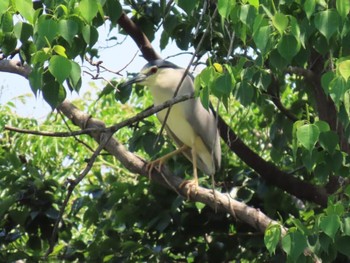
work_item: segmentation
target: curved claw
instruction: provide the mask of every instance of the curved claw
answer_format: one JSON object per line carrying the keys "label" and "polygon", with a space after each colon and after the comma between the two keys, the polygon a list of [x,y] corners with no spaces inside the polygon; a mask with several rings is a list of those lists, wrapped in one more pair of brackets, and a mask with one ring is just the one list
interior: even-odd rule
{"label": "curved claw", "polygon": [[188,180],[184,180],[179,186],[179,188],[182,188],[186,186],[187,185],[188,185],[188,189],[186,194],[187,200],[191,200],[190,199],[191,190],[192,192],[193,190],[196,195],[198,192],[198,185],[199,187],[198,179],[194,178],[196,179]]}
{"label": "curved claw", "polygon": [[148,163],[147,162],[146,169],[147,171],[148,169],[148,176],[151,181],[152,171],[155,168],[159,173],[161,170],[162,166],[164,162],[165,161],[161,158],[156,160],[155,160]]}

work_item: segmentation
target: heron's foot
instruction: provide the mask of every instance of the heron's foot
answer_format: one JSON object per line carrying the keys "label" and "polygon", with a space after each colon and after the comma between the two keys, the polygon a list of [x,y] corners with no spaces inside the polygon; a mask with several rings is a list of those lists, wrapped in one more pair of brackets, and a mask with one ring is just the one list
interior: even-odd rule
{"label": "heron's foot", "polygon": [[152,161],[148,163],[147,162],[146,169],[148,172],[148,176],[150,181],[152,178],[152,170],[155,169],[159,172],[161,172],[161,169],[163,164],[165,160],[163,158],[159,158],[159,159]]}
{"label": "heron's foot", "polygon": [[181,183],[179,187],[180,188],[184,188],[182,187],[188,186],[187,192],[186,194],[187,200],[190,200],[190,196],[191,192],[195,194],[195,196],[198,192],[198,185],[199,187],[198,179],[194,179],[190,180],[186,180]]}

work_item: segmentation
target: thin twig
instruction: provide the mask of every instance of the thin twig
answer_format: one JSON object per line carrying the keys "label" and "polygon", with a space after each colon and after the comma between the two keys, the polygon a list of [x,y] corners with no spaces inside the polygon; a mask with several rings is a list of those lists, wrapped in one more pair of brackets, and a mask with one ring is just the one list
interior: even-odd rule
{"label": "thin twig", "polygon": [[184,94],[186,95],[179,96],[171,99],[157,106],[155,106],[132,117],[119,123],[109,127],[103,128],[89,128],[81,130],[68,132],[55,132],[37,131],[25,129],[18,128],[6,125],[5,125],[4,129],[7,130],[22,133],[36,135],[52,137],[70,137],[85,134],[90,134],[94,132],[109,132],[114,133],[123,127],[128,126],[143,119],[152,115],[170,106],[183,101],[194,98],[194,94]]}
{"label": "thin twig", "polygon": [[89,160],[88,164],[79,176],[79,177],[74,180],[70,180],[69,182],[68,191],[63,203],[60,209],[60,211],[55,223],[49,242],[50,244],[44,256],[45,259],[50,255],[54,248],[56,241],[59,225],[62,219],[65,210],[67,206],[71,196],[75,188],[85,177],[92,168],[94,163],[96,159],[100,153],[104,148],[109,141],[113,134],[114,133],[106,133],[101,138],[100,144],[99,145]]}
{"label": "thin twig", "polygon": [[[93,148],[89,145],[83,141],[78,138],[77,136],[73,136],[75,140],[79,143],[83,145],[89,150],[92,152],[94,152]],[[58,111],[63,121],[67,128],[70,132],[73,132],[68,124],[61,111]]]}

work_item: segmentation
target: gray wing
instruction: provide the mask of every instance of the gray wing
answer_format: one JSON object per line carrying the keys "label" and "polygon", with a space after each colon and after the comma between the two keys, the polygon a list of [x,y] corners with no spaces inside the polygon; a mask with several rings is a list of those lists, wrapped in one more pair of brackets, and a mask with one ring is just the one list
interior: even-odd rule
{"label": "gray wing", "polygon": [[194,109],[187,114],[188,120],[191,124],[197,135],[198,134],[206,146],[213,156],[215,168],[216,172],[220,168],[221,160],[221,151],[220,138],[218,130],[216,121],[214,115],[210,109],[206,110],[202,105],[198,98],[194,100]]}
{"label": "gray wing", "polygon": [[[199,98],[195,98],[182,103],[185,112],[185,116],[188,116],[187,120],[193,128],[196,134],[198,134],[206,146],[210,153],[212,153],[214,162],[215,170],[219,170],[221,162],[221,151],[220,138],[217,127],[216,121],[214,115],[210,109],[206,110],[201,103]],[[194,91],[193,78],[189,73],[184,81],[179,92],[179,95],[193,93]],[[204,171],[208,171],[207,165],[202,162],[202,166],[201,168],[198,162],[199,167]],[[174,134],[170,136],[174,137]]]}

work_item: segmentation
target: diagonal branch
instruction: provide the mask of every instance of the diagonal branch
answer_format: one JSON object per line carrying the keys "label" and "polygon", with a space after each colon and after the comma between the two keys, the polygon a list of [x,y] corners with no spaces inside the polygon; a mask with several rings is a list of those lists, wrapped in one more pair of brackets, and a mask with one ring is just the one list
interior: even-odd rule
{"label": "diagonal branch", "polygon": [[[243,203],[231,198],[229,194],[198,186],[197,192],[193,191],[189,191],[190,184],[182,184],[183,179],[171,173],[165,164],[160,173],[152,169],[151,178],[156,182],[176,192],[184,197],[188,196],[190,202],[200,202],[206,204],[216,211],[226,212],[235,218],[253,227],[263,233],[270,225],[279,225],[281,230],[281,237],[285,236],[288,230],[276,221],[270,218],[258,209],[250,207]],[[101,145],[97,149],[103,148],[117,159],[129,170],[144,176],[149,176],[145,161],[136,155],[130,152],[114,138],[110,138],[106,144],[101,138],[105,138],[100,133],[96,133],[91,136]],[[89,127],[99,127],[105,125],[102,121],[92,118],[87,114],[82,112],[66,100],[59,106],[59,110],[71,120],[76,125],[82,128],[86,125]],[[315,262],[319,262],[313,252],[308,247],[303,251],[307,255],[314,257]]]}
{"label": "diagonal branch", "polygon": [[[216,198],[214,197],[213,190],[205,188],[199,186],[197,194],[193,191],[188,191],[190,186],[187,183],[180,187],[183,179],[171,173],[165,164],[162,168],[162,172],[160,173],[153,169],[151,178],[156,182],[180,194],[185,197],[190,193],[190,201],[197,202],[201,202],[209,206],[214,209],[216,208],[220,211],[223,211],[228,213],[240,220],[250,225],[260,231],[264,231],[270,224],[278,224],[277,222],[268,217],[258,209],[252,208],[241,202],[232,199],[229,194],[223,193],[216,191]],[[121,143],[112,137],[104,147],[104,149],[116,158],[130,171],[148,177],[148,171],[146,168],[146,162],[136,155],[130,152]],[[73,123],[81,128],[85,125],[89,128],[93,128],[100,127],[104,125],[102,121],[92,118],[87,114],[82,112],[68,101],[64,101],[59,107],[59,110],[70,119]],[[97,132],[90,135],[99,143],[101,143],[101,137],[102,133]]]}

